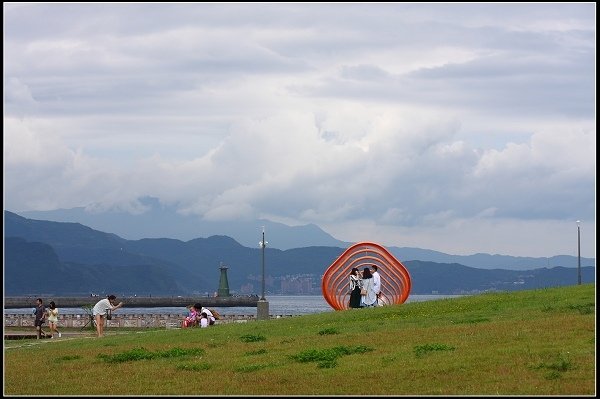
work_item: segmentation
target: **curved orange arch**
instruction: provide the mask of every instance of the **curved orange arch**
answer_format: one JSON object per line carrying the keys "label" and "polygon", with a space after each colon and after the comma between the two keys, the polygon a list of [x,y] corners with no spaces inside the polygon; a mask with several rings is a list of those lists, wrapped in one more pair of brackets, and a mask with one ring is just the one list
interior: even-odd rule
{"label": "curved orange arch", "polygon": [[388,304],[400,304],[405,302],[410,293],[412,285],[410,275],[405,266],[381,245],[373,242],[359,242],[349,247],[327,268],[323,276],[321,286],[323,295],[327,303],[336,310],[344,310],[349,308],[349,293],[348,280],[350,272],[353,267],[359,268],[376,265],[381,278],[382,287],[381,294],[383,301]]}

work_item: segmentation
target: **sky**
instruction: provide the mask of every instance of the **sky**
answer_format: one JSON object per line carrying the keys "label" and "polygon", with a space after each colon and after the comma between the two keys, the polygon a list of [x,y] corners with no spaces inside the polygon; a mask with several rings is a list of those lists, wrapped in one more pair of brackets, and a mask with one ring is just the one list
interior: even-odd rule
{"label": "sky", "polygon": [[293,226],[314,223],[339,240],[431,249],[457,255],[484,253],[526,256],[577,255],[579,219],[581,256],[595,258],[596,204],[596,3],[4,3],[4,132],[3,139],[4,209],[15,212],[79,207],[145,212],[139,198],[151,196],[185,214],[212,221],[268,219]]}

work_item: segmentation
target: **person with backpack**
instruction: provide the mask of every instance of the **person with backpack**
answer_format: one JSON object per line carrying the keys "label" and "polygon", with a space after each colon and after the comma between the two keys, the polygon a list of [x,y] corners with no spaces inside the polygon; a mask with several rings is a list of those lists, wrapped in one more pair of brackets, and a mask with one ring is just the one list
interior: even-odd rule
{"label": "person with backpack", "polygon": [[[207,308],[202,306],[200,303],[196,303],[194,306],[199,316],[203,313],[205,313],[207,317],[208,323],[210,325],[214,325],[216,319],[211,310]],[[198,321],[200,322],[200,317]]]}

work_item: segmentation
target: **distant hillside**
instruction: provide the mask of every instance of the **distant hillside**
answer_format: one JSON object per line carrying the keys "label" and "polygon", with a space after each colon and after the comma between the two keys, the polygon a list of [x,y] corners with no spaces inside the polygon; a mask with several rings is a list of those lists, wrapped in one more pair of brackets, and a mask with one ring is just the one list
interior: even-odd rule
{"label": "distant hillside", "polygon": [[[249,283],[258,288],[261,274],[261,249],[244,247],[228,236],[215,236],[187,241],[163,238],[157,239],[125,240],[115,235],[94,230],[80,224],[30,220],[5,210],[5,293],[12,295],[21,295],[39,292],[62,294],[110,291],[131,294],[180,294],[214,292],[218,287],[221,263],[228,267],[228,279],[231,290],[238,290]],[[543,268],[526,271],[480,269],[454,264],[403,260],[413,280],[413,294],[429,294],[435,291],[441,294],[491,290],[512,290],[576,284],[576,269],[563,267]],[[315,290],[319,291],[321,274],[346,248],[320,246],[284,250],[265,248],[267,292],[278,293],[284,276],[297,275],[311,276]],[[594,267],[582,267],[583,282],[595,282]]]}
{"label": "distant hillside", "polygon": [[[471,268],[463,265],[416,261],[410,261],[403,263],[409,271],[413,284],[414,293],[430,293],[435,292],[447,294],[466,292],[491,291],[511,291],[572,285],[577,284],[577,274],[576,269],[563,267],[543,268],[521,271],[498,269],[488,270]],[[587,283],[595,281],[594,267],[584,267],[582,271],[582,281]]]}
{"label": "distant hillside", "polygon": [[262,237],[262,228],[264,227],[271,248],[285,249],[314,246],[335,246],[346,247],[347,243],[337,240],[313,224],[301,226],[289,226],[267,220],[220,222],[205,221],[193,215],[184,215],[177,212],[175,207],[162,206],[156,198],[147,197],[140,200],[147,208],[146,212],[134,215],[128,212],[116,211],[92,212],[86,211],[84,207],[46,211],[29,211],[17,212],[23,217],[34,219],[62,222],[77,222],[97,230],[114,233],[124,238],[132,240],[147,238],[170,238],[185,241],[217,235],[225,235],[233,238],[244,246],[251,247],[258,247],[258,243]]}
{"label": "distant hillside", "polygon": [[111,264],[81,264],[69,262],[60,262],[56,254],[50,245],[38,242],[28,242],[21,238],[7,237],[5,241],[4,290],[5,295],[31,295],[42,294],[87,295],[91,292],[116,293],[128,292],[136,292],[136,287],[147,292],[152,292],[163,295],[179,294],[183,289],[175,280],[172,275],[172,271],[157,265],[132,264],[125,267],[118,266]]}
{"label": "distant hillside", "polygon": [[[398,258],[404,261],[413,260],[429,261],[441,263],[456,263],[467,266],[483,269],[529,270],[538,268],[563,267],[577,267],[578,260],[576,256],[558,255],[560,256],[533,258],[535,257],[517,257],[505,255],[476,254],[472,255],[451,255],[435,251],[416,248],[407,248],[389,247],[388,250]],[[586,266],[595,267],[595,258],[582,258],[581,259],[581,266]]]}
{"label": "distant hillside", "polygon": [[[258,248],[258,243],[262,237],[262,229],[264,225],[269,248],[284,250],[311,247],[333,247],[346,248],[353,244],[337,240],[314,224],[299,226],[290,226],[265,220],[222,222],[206,222],[194,216],[188,216],[178,213],[174,207],[162,206],[156,198],[145,198],[140,201],[148,208],[146,212],[135,215],[125,212],[106,211],[93,213],[82,208],[65,209],[48,211],[35,211],[19,212],[23,217],[50,221],[79,223],[97,230],[112,233],[129,240],[162,238],[186,241],[218,235],[231,237],[243,246],[250,248]],[[387,249],[402,261],[416,260],[443,263],[456,263],[480,269],[494,269],[527,270],[548,267],[577,267],[577,256],[529,257],[515,257],[508,255],[475,254],[471,255],[453,255],[431,250],[418,248],[387,246]],[[582,266],[595,266],[595,258],[581,258]]]}

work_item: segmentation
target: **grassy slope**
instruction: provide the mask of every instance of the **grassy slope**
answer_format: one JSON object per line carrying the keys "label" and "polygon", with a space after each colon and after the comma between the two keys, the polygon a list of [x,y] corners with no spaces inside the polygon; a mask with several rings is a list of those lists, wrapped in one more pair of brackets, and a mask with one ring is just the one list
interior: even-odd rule
{"label": "grassy slope", "polygon": [[223,325],[202,329],[168,330],[147,330],[110,335],[104,338],[60,340],[10,348],[4,347],[4,395],[595,395],[595,284],[538,290],[491,294],[407,304],[374,309],[358,309],[275,320]]}

